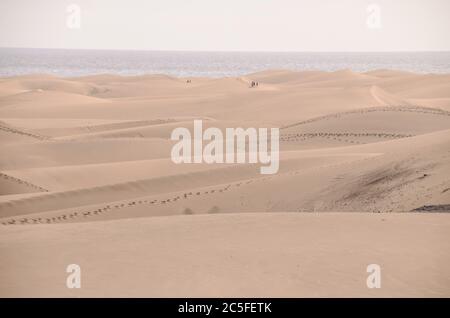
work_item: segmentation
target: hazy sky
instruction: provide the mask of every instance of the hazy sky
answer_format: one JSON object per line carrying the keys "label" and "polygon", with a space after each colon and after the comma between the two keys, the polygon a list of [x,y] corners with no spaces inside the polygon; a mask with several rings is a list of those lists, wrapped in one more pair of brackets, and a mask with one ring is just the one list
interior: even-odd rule
{"label": "hazy sky", "polygon": [[[0,47],[36,47],[59,48],[188,50],[287,51],[369,51],[450,50],[450,0],[378,0],[374,1],[358,0],[77,0],[73,1],[59,0],[0,0]],[[68,14],[67,7],[74,2],[80,9],[80,28],[76,28],[73,12]],[[368,6],[373,3],[380,9],[379,20],[376,8],[368,11]]]}

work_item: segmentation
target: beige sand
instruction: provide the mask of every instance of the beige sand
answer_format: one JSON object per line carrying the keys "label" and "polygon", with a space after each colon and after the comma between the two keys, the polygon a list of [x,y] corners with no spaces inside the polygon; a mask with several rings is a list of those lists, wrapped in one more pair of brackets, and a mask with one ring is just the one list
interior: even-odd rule
{"label": "beige sand", "polygon": [[[386,70],[358,73],[346,70],[335,72],[295,72],[279,70],[256,73],[238,78],[190,78],[190,84],[185,79],[159,75],[128,77],[105,75],[74,78],[61,78],[44,75],[0,79],[0,217],[1,255],[0,296],[392,296],[450,296],[449,267],[450,186],[450,75],[424,75]],[[193,119],[203,119],[205,127],[280,127],[280,171],[274,175],[260,175],[259,164],[190,164],[175,165],[170,159],[170,134],[175,127],[193,128]],[[65,265],[79,262],[83,269],[83,289],[75,291],[65,288]],[[371,263],[381,264],[383,273],[383,287],[378,290],[367,289],[365,266]],[[251,81],[259,81],[258,87],[250,88]]]}
{"label": "beige sand", "polygon": [[[10,227],[0,233],[2,256],[0,277],[2,284],[1,296],[53,296],[76,297],[82,296],[159,297],[281,297],[335,296],[356,297],[420,296],[435,297],[448,296],[450,280],[449,255],[450,244],[448,238],[450,223],[447,215],[337,213],[259,213],[251,214],[192,215],[53,225],[29,225]],[[81,265],[82,289],[67,289],[65,267],[73,263]],[[381,266],[381,289],[367,289],[367,265],[376,263]]]}

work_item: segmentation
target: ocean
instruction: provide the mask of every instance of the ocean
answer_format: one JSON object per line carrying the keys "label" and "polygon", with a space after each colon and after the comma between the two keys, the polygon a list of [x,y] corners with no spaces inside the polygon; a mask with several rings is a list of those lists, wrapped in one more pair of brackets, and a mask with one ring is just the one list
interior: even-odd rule
{"label": "ocean", "polygon": [[210,77],[238,76],[259,71],[273,69],[304,70],[315,70],[332,71],[346,69],[361,72],[378,69],[389,69],[402,70],[420,73],[450,73],[450,52],[295,52],[215,52],[149,51],[101,50],[38,49],[12,48],[0,48],[0,77],[35,74],[50,74],[67,77],[100,74],[138,75],[143,74],[164,74],[181,77],[191,76]]}

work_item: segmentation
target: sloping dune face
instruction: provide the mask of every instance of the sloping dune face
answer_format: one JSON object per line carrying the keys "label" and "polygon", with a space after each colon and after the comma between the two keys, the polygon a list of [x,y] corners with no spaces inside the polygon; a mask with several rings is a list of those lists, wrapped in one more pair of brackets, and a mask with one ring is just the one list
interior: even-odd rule
{"label": "sloping dune face", "polygon": [[[69,236],[86,232],[90,241],[105,233],[100,241],[105,259],[113,253],[106,238],[114,239],[114,231],[124,231],[124,240],[119,247],[124,250],[135,244],[149,247],[149,253],[166,260],[168,251],[147,242],[162,239],[162,244],[173,247],[177,242],[165,232],[174,227],[180,238],[201,246],[184,248],[215,264],[191,267],[208,274],[222,292],[209,290],[205,279],[199,285],[183,275],[183,270],[166,268],[161,260],[154,268],[161,276],[148,275],[133,284],[161,284],[161,294],[150,292],[142,285],[133,292],[123,293],[113,288],[103,294],[101,284],[82,294],[71,293],[54,286],[42,292],[31,290],[28,295],[100,296],[338,296],[377,295],[450,296],[450,283],[448,279],[449,255],[439,248],[440,241],[448,242],[450,220],[446,214],[435,215],[428,212],[450,212],[450,77],[446,75],[426,75],[386,70],[358,73],[346,70],[336,72],[275,70],[256,73],[236,78],[177,78],[161,75],[127,77],[104,75],[70,78],[47,76],[28,76],[0,79],[0,216],[3,250],[13,256],[2,272],[42,284],[41,278],[61,279],[53,274],[38,275],[31,266],[16,266],[24,256],[38,257],[24,244],[14,245],[16,241],[36,240],[34,248],[52,247],[43,254],[48,261],[65,245],[74,258],[78,257],[88,266],[104,266],[104,262],[93,257],[92,264],[87,256],[96,253],[69,242]],[[409,250],[417,260],[415,271],[439,269],[431,285],[427,285],[428,275],[416,281],[417,293],[400,289],[415,277],[401,274],[399,262],[409,258],[393,260],[367,251],[353,260],[362,264],[372,257],[391,265],[399,276],[380,294],[366,292],[365,286],[345,285],[345,278],[359,269],[341,257],[336,258],[343,268],[336,269],[339,282],[348,287],[330,293],[326,286],[312,278],[296,278],[299,288],[288,283],[295,270],[295,260],[278,254],[280,250],[266,241],[268,255],[256,255],[260,262],[266,263],[270,259],[285,259],[288,267],[286,274],[263,281],[263,272],[275,272],[284,266],[280,263],[259,268],[242,251],[235,254],[237,261],[222,260],[219,254],[211,256],[205,254],[219,235],[225,236],[238,229],[233,240],[222,252],[240,247],[250,253],[249,244],[259,245],[252,240],[263,235],[268,222],[275,224],[269,235],[275,238],[277,230],[287,236],[279,241],[289,250],[296,251],[295,244],[288,245],[289,237],[304,241],[315,240],[314,229],[324,234],[339,222],[338,244],[350,244],[356,252],[361,247],[342,234],[359,225],[369,228],[375,239],[386,231],[385,242],[395,239],[395,226],[383,227],[383,217],[374,219],[377,225],[369,225],[372,220],[361,213],[411,212],[392,219],[400,228],[404,240],[396,246],[403,252]],[[260,174],[260,164],[175,164],[171,158],[173,129],[184,127],[193,132],[195,120],[202,120],[204,128],[279,128],[280,135],[279,172],[267,175]],[[22,283],[2,274],[0,285],[7,284],[11,293],[1,289],[0,295],[27,295],[27,290]],[[254,268],[251,280],[261,282],[250,288],[238,285],[246,276],[239,272],[240,262]],[[299,212],[341,212],[329,217],[322,213],[323,224]],[[434,232],[421,241],[413,236],[426,223],[425,231]],[[344,249],[323,239],[322,250]],[[292,223],[305,230],[304,222],[312,227],[302,234],[296,233]],[[191,231],[192,226],[205,234],[204,241]],[[312,247],[303,244],[298,253],[308,253]],[[320,253],[313,254],[311,263],[322,261]],[[440,253],[440,257],[427,259],[431,250]],[[121,272],[127,264],[118,262],[114,268]],[[149,264],[149,258],[142,251],[142,263]],[[228,273],[237,286],[225,281]],[[252,234],[248,237],[242,229],[247,226]],[[54,269],[58,265],[45,264],[47,270]],[[274,286],[272,292],[264,293],[268,286]],[[401,225],[404,219],[413,230]],[[364,230],[360,230],[353,235],[364,235]],[[50,244],[48,240],[66,243]],[[168,279],[173,273],[178,279]],[[391,246],[388,253],[397,251]],[[219,259],[223,266],[216,266]]]}

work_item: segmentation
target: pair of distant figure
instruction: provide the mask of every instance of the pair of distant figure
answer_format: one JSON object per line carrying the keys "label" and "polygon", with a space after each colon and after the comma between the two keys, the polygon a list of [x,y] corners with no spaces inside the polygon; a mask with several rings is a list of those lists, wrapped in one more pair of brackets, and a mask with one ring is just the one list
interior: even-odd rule
{"label": "pair of distant figure", "polygon": [[251,88],[256,87],[258,87],[259,83],[255,81],[252,81],[251,84]]}

